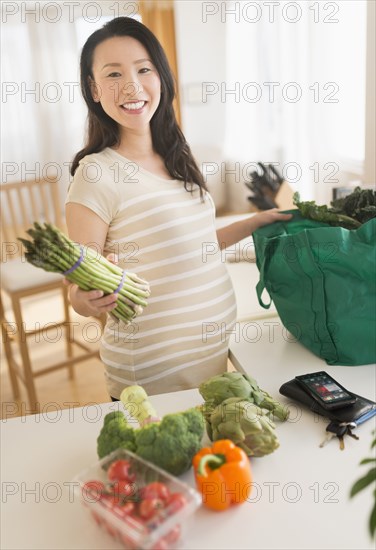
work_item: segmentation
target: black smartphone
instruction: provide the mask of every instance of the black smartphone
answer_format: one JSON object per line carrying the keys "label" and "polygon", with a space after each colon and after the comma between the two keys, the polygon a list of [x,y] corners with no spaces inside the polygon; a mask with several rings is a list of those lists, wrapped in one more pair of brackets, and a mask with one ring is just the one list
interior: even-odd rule
{"label": "black smartphone", "polygon": [[356,397],[347,390],[327,373],[323,371],[318,372],[297,376],[296,375],[295,379],[303,389],[323,407],[328,410],[331,410],[352,405],[356,402]]}

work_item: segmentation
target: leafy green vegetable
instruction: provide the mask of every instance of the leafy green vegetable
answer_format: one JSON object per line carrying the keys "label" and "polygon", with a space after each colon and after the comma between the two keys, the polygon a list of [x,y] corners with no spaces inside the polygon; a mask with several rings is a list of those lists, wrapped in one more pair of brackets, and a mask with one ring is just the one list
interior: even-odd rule
{"label": "leafy green vegetable", "polygon": [[361,226],[360,222],[348,216],[331,210],[325,205],[319,206],[313,201],[309,201],[301,202],[299,193],[295,192],[293,196],[293,202],[299,209],[303,217],[318,221],[326,222],[333,225],[342,226],[349,229],[355,229]]}
{"label": "leafy green vegetable", "polygon": [[324,205],[319,206],[313,201],[309,201],[301,202],[299,193],[294,193],[293,200],[294,204],[298,207],[303,217],[318,221],[326,222],[330,224],[344,227],[350,229],[355,229],[359,227],[364,223],[376,217],[376,191],[369,189],[363,189],[356,187],[352,193],[343,198],[337,199],[331,202],[331,208]]}
{"label": "leafy green vegetable", "polygon": [[[350,493],[350,497],[353,497],[361,491],[362,491],[370,485],[374,486],[373,494],[374,496],[374,502],[372,510],[370,515],[369,522],[369,531],[372,538],[375,537],[376,531],[376,456],[364,459],[360,462],[360,465],[373,464],[373,467],[362,477],[355,482],[352,487]],[[376,431],[373,431],[374,438],[371,444],[371,449],[376,447]]]}
{"label": "leafy green vegetable", "polygon": [[202,412],[196,407],[183,412],[165,415],[162,420],[155,421],[155,412],[148,400],[143,388],[136,386],[130,386],[121,396],[121,400],[129,412],[143,424],[140,428],[134,428],[129,425],[125,416],[122,412],[110,413],[105,417],[104,424],[97,440],[97,451],[100,459],[118,448],[125,448],[134,452],[141,457],[153,463],[174,475],[180,475],[191,467],[193,457],[201,447],[201,443],[204,431],[204,420]]}
{"label": "leafy green vegetable", "polygon": [[365,223],[376,216],[376,191],[369,189],[361,189],[360,187],[356,187],[352,193],[343,198],[332,201],[332,210],[346,215],[357,220],[361,223]]}

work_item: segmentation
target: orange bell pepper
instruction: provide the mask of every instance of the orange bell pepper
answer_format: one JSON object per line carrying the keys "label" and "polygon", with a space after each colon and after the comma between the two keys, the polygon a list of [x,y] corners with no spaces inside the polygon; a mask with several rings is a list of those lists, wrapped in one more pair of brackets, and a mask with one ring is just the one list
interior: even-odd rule
{"label": "orange bell pepper", "polygon": [[225,510],[234,504],[239,504],[246,501],[251,493],[252,485],[252,474],[249,459],[245,452],[239,447],[229,440],[218,440],[210,447],[203,448],[193,457],[193,466],[195,475],[196,485],[202,496],[203,504],[208,508],[219,511]]}

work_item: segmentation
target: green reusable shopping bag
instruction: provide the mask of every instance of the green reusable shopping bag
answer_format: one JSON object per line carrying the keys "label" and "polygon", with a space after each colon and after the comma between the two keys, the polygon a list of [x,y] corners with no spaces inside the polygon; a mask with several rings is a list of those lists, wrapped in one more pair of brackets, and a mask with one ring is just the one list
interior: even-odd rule
{"label": "green reusable shopping bag", "polygon": [[[298,210],[290,210],[294,217],[288,222],[278,222],[261,228],[253,233],[257,265],[261,275],[256,289],[260,305],[267,309],[273,300],[284,327],[302,344],[331,365],[360,365],[376,362],[376,219],[372,219],[356,230],[350,230],[303,218]],[[270,298],[270,303],[265,303],[262,296],[265,288]]]}

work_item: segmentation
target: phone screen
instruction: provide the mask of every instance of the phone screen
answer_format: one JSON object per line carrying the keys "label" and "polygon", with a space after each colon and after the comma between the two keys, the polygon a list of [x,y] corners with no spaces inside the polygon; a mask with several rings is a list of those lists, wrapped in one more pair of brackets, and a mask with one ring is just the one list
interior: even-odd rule
{"label": "phone screen", "polygon": [[308,388],[310,392],[318,397],[321,401],[329,406],[339,404],[350,401],[354,402],[354,397],[349,393],[325,372],[319,372],[301,376],[295,377]]}

